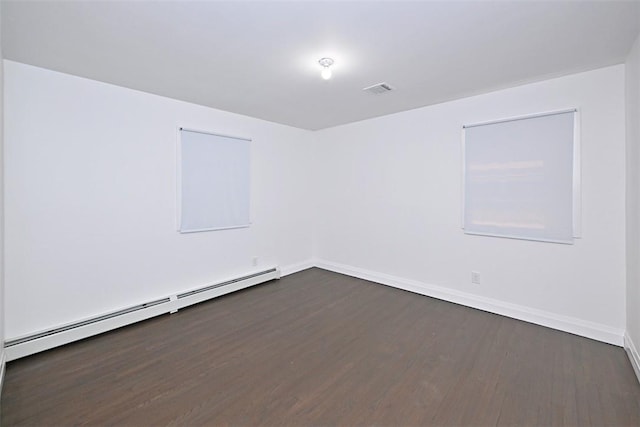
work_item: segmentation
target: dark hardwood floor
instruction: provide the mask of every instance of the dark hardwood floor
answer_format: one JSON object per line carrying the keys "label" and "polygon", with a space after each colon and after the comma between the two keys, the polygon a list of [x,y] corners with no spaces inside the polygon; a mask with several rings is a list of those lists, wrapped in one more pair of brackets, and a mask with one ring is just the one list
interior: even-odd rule
{"label": "dark hardwood floor", "polygon": [[3,425],[243,425],[392,426],[469,425],[565,425],[588,426],[640,425],[640,387],[623,349],[584,338],[318,269],[312,269],[109,333],[9,363],[1,401]]}

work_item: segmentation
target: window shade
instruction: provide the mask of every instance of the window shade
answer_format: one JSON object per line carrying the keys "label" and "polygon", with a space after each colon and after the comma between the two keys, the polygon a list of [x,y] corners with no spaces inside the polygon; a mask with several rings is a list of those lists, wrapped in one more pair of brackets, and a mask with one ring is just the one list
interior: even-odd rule
{"label": "window shade", "polygon": [[250,140],[181,129],[180,133],[179,186],[179,232],[191,232],[244,227],[249,226],[250,177]]}
{"label": "window shade", "polygon": [[579,190],[574,174],[577,163],[574,147],[574,123],[576,111],[563,112],[464,127],[464,168],[463,225],[465,233],[565,243],[573,243],[574,231],[574,211]]}

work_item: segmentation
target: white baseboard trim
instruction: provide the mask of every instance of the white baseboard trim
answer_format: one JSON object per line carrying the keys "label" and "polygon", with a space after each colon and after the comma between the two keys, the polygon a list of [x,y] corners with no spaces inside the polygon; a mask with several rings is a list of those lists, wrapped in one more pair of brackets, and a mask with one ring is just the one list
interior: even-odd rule
{"label": "white baseboard trim", "polygon": [[74,341],[114,329],[159,315],[175,311],[190,305],[272,279],[293,274],[300,271],[315,267],[428,296],[497,314],[567,332],[607,343],[625,347],[640,381],[640,358],[633,342],[623,330],[587,321],[480,296],[456,290],[355,267],[318,259],[310,259],[303,262],[282,267],[269,276],[247,280],[198,294],[182,296],[180,300],[172,297],[167,301],[135,312],[50,335],[17,345],[6,346],[0,357],[0,391],[4,377],[4,370],[6,362]]}
{"label": "white baseboard trim", "polygon": [[628,333],[627,330],[624,335],[624,347],[626,351],[635,373],[638,380],[640,383],[640,355],[634,343]]}
{"label": "white baseboard trim", "polygon": [[311,259],[299,263],[287,265],[280,268],[281,275],[282,277],[296,273],[316,266],[315,260]]}
{"label": "white baseboard trim", "polygon": [[571,333],[577,335],[619,346],[624,346],[624,330],[584,320],[497,300],[447,288],[364,269],[323,260],[315,260],[316,267],[397,288],[474,308],[516,319]]}

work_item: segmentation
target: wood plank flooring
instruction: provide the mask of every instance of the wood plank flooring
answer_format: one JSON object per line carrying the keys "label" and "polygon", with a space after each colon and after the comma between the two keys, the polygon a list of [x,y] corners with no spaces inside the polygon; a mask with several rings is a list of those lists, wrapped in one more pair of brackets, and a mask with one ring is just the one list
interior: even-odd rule
{"label": "wood plank flooring", "polygon": [[374,425],[379,426],[484,425],[640,426],[640,387],[623,349],[584,338],[322,270],[312,269],[109,333],[9,363],[1,403],[1,425],[129,425],[338,426]]}

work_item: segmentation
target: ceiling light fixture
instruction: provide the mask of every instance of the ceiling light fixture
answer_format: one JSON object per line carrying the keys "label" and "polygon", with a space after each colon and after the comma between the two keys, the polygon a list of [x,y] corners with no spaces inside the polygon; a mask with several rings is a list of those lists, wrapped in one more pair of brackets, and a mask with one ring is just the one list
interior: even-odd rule
{"label": "ceiling light fixture", "polygon": [[323,68],[321,74],[322,78],[326,80],[330,79],[332,75],[332,72],[330,68],[334,63],[334,59],[326,57],[325,58],[321,58],[318,62]]}

